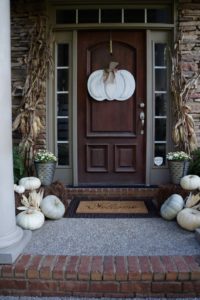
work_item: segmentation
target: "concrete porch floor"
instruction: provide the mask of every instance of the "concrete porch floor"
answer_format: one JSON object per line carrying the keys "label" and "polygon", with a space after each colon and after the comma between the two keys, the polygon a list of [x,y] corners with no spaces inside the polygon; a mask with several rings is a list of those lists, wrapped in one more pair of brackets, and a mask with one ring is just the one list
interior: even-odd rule
{"label": "concrete porch floor", "polygon": [[102,255],[122,256],[175,255],[199,255],[200,251],[200,245],[195,238],[194,232],[190,232],[183,229],[178,225],[176,221],[166,221],[161,218],[147,218],[125,219],[121,218],[107,219],[86,219],[65,218],[55,221],[46,221],[43,227],[33,232],[32,239],[24,250],[25,254],[40,255],[85,255],[89,256]]}

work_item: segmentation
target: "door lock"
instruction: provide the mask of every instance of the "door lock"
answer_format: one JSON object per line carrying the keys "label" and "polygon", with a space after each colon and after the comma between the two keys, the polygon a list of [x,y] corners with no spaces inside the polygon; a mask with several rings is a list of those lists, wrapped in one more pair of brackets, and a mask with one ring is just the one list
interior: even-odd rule
{"label": "door lock", "polygon": [[145,103],[142,102],[139,104],[140,108],[144,108],[145,107]]}

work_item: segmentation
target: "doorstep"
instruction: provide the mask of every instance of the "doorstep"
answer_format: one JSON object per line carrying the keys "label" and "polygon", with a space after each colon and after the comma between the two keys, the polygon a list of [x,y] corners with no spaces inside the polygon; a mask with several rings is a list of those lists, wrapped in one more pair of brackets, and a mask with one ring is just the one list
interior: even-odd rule
{"label": "doorstep", "polygon": [[13,265],[0,265],[0,295],[31,296],[62,296],[101,297],[188,297],[200,297],[200,256],[115,256],[57,256],[25,255],[21,255]]}
{"label": "doorstep", "polygon": [[185,198],[188,194],[188,192],[183,190],[180,185],[170,184],[164,184],[166,185],[154,186],[143,186],[139,187],[139,186],[116,187],[111,186],[111,187],[98,187],[93,186],[89,187],[74,187],[66,186],[66,193],[68,200],[68,204],[73,198],[82,196],[86,197],[100,197],[100,199],[109,199],[113,197],[117,197],[120,199],[124,199],[127,197],[134,197],[138,198],[139,197],[153,199],[157,201],[158,207],[160,207],[163,202],[171,195],[176,193],[181,195]]}

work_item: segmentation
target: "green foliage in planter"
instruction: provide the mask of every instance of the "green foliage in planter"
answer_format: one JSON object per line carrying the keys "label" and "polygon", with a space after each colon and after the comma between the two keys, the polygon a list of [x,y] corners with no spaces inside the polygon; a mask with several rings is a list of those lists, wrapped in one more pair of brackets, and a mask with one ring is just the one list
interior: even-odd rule
{"label": "green foliage in planter", "polygon": [[13,149],[13,166],[14,178],[14,182],[17,183],[18,183],[19,179],[23,177],[24,173],[25,173],[24,160],[22,153],[20,150],[21,149],[17,146],[14,146]]}
{"label": "green foliage in planter", "polygon": [[200,176],[200,148],[198,148],[198,149],[192,152],[192,159],[190,163],[189,174],[197,175]]}

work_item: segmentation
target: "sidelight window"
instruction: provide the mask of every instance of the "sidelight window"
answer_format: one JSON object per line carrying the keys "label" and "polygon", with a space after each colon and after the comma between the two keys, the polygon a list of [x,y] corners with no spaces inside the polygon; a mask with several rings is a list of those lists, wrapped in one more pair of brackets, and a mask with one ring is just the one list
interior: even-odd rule
{"label": "sidelight window", "polygon": [[66,43],[57,44],[57,48],[56,54],[57,52],[56,67],[56,89],[55,87],[56,95],[56,138],[56,145],[58,161],[59,166],[69,166],[69,145],[70,147],[69,138],[69,45]]}
{"label": "sidelight window", "polygon": [[153,57],[154,55],[153,63],[154,93],[153,97],[154,109],[154,166],[165,166],[166,162],[166,158],[167,135],[167,123],[168,120],[167,113],[168,85],[167,74],[168,72],[166,56],[166,51],[167,47],[166,43],[154,43],[153,48]]}

